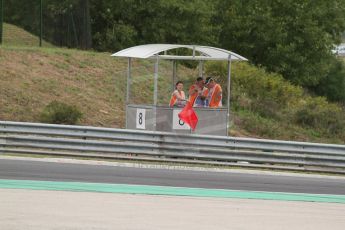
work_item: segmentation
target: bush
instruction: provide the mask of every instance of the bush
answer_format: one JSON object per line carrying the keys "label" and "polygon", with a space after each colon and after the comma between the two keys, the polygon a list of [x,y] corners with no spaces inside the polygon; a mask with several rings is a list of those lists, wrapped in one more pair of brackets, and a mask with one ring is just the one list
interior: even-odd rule
{"label": "bush", "polygon": [[[280,117],[294,105],[303,95],[303,90],[301,87],[295,86],[286,81],[281,75],[277,74],[268,73],[263,69],[258,68],[245,63],[235,63],[233,66],[231,85],[232,84],[231,96],[234,107],[238,106],[251,111],[256,112],[265,117],[278,119]],[[206,65],[207,73],[217,77],[217,81],[221,83],[224,87],[226,81],[227,71],[227,64],[218,62],[219,63],[211,62]],[[223,89],[223,99],[226,95],[226,89]]]}
{"label": "bush", "polygon": [[[242,121],[240,125],[244,130],[259,136],[272,138],[281,137],[304,139],[304,136],[323,137],[336,138],[344,140],[345,134],[345,110],[339,105],[334,103],[330,103],[323,97],[312,97],[305,91],[301,87],[292,85],[279,74],[268,73],[263,69],[255,67],[247,63],[234,63],[233,67],[231,83],[231,89],[232,111],[240,112],[239,114]],[[227,67],[226,63],[213,63],[211,62],[206,64],[206,72],[216,77],[218,82],[224,86],[226,81]],[[226,96],[226,89],[223,88],[223,92]],[[240,111],[247,111],[244,114]]]}
{"label": "bush", "polygon": [[241,122],[240,122],[243,129],[251,133],[252,134],[265,138],[274,138],[283,136],[286,131],[286,130],[282,129],[281,124],[277,122],[274,120],[263,117],[255,113],[248,111],[243,110],[238,113],[240,117]]}
{"label": "bush", "polygon": [[82,113],[78,110],[78,108],[74,106],[68,105],[64,103],[56,101],[53,101],[47,105],[42,112],[40,116],[40,121],[45,123],[58,124],[66,124],[73,125],[77,123],[81,118],[82,117]]}
{"label": "bush", "polygon": [[345,102],[345,65],[343,60],[335,60],[329,72],[325,78],[320,81],[319,85],[318,85],[313,89],[317,94],[321,96],[325,96],[331,101]]}
{"label": "bush", "polygon": [[344,111],[338,106],[336,104],[328,103],[325,98],[321,97],[312,98],[308,97],[302,104],[301,102],[300,108],[296,110],[295,117],[296,122],[301,125],[312,128],[320,129],[331,135],[338,134],[342,134],[345,130],[345,118]]}

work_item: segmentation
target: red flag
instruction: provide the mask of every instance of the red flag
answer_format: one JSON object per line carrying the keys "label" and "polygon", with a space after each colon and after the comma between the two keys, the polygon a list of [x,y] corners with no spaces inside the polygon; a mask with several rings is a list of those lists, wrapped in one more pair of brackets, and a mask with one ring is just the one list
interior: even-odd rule
{"label": "red flag", "polygon": [[180,119],[181,120],[188,124],[192,129],[194,131],[197,125],[198,121],[198,119],[197,115],[192,107],[191,103],[188,101],[184,108],[178,115]]}

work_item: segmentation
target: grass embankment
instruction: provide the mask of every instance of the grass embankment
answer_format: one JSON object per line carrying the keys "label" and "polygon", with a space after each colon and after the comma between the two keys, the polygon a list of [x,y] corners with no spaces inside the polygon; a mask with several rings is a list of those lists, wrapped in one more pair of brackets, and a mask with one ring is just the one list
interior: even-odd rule
{"label": "grass embankment", "polygon": [[[124,128],[125,113],[124,106],[126,83],[127,63],[125,59],[112,58],[109,53],[103,53],[57,48],[48,48],[28,47],[5,45],[0,48],[0,120],[27,121],[38,122],[40,113],[47,104],[54,100],[61,101],[78,107],[84,115],[79,124],[87,125]],[[233,65],[232,98],[232,119],[231,136],[247,136],[277,139],[334,143],[345,143],[345,113],[341,106],[328,103],[325,99],[312,97],[298,87],[293,86],[284,80],[279,75],[269,74],[262,70],[245,63],[237,63]],[[149,61],[133,61],[131,103],[152,103],[153,95],[153,63]],[[162,61],[160,65],[159,96],[159,103],[167,104],[170,96],[171,88],[171,63]],[[179,66],[178,77],[185,81],[185,92],[197,74],[197,71]],[[224,65],[207,65],[207,70],[216,74],[220,82],[224,81]],[[24,41],[27,37],[21,37]]]}
{"label": "grass embankment", "polygon": [[[110,127],[124,127],[124,104],[126,89],[127,60],[110,57],[110,53],[100,53],[57,48],[29,48],[9,46],[2,46],[0,50],[0,120],[27,121],[37,122],[44,107],[54,100],[77,106],[84,115],[79,124]],[[131,102],[136,103],[152,103],[153,97],[153,67],[152,62],[144,61],[134,61],[133,66]],[[159,82],[159,102],[166,104],[170,95],[166,92],[171,90],[170,63],[163,62],[160,66],[161,78]],[[180,70],[184,73],[193,74],[191,70]]]}
{"label": "grass embankment", "polygon": [[[28,32],[21,28],[17,27],[17,26],[6,23],[4,23],[3,26],[3,44],[7,45],[24,46],[38,46],[39,44],[39,37],[36,36]],[[53,47],[53,45],[43,40],[41,44],[45,47]]]}

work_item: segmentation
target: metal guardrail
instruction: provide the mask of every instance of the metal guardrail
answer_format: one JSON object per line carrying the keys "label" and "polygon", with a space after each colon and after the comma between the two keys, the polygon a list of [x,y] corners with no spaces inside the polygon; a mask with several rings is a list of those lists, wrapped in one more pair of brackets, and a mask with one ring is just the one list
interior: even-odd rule
{"label": "metal guardrail", "polygon": [[183,163],[228,166],[237,166],[249,168],[259,168],[304,171],[310,171],[345,174],[345,145],[340,145],[282,141],[247,138],[223,137],[200,135],[193,135],[135,130],[116,129],[81,126],[57,125],[0,121],[0,154],[29,154],[92,157],[98,157],[116,159]]}

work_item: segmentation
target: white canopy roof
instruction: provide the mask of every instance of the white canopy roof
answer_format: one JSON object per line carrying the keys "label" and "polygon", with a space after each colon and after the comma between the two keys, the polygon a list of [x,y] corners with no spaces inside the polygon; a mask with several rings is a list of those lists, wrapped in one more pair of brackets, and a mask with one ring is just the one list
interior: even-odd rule
{"label": "white canopy roof", "polygon": [[[176,59],[183,60],[227,60],[238,61],[247,61],[247,59],[233,52],[226,50],[218,48],[206,46],[193,45],[163,44],[149,44],[145,45],[141,45],[128,48],[117,52],[110,56],[119,57],[144,58],[142,59],[150,58],[154,58],[158,55],[160,59],[168,59],[172,60]],[[185,48],[193,50],[193,54],[194,55],[190,56],[166,55],[166,51],[174,49],[178,49],[179,48]]]}

